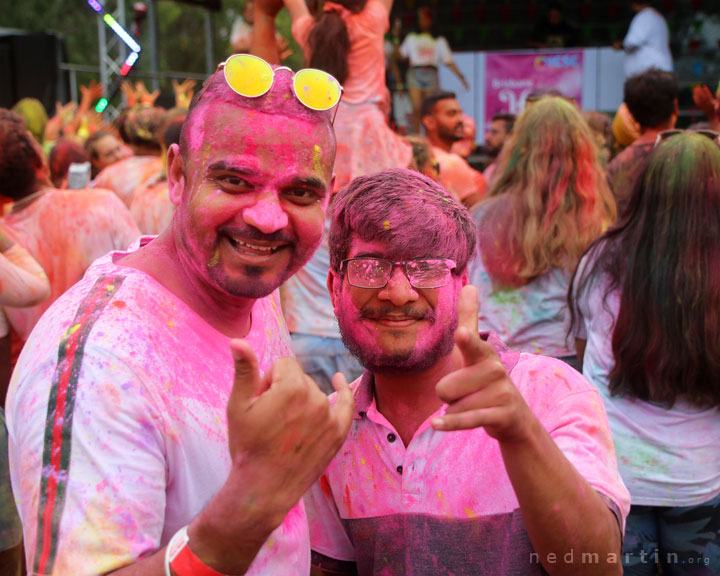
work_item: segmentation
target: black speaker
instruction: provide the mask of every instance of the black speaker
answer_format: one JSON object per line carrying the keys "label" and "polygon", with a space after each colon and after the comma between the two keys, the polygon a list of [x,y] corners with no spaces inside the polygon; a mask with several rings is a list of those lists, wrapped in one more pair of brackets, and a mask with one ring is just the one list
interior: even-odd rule
{"label": "black speaker", "polygon": [[58,65],[66,59],[64,39],[54,34],[41,32],[0,31],[0,107],[10,108],[19,100],[26,97],[38,98],[50,116],[55,115],[55,101],[67,102],[69,91],[69,80],[66,73],[61,73]]}

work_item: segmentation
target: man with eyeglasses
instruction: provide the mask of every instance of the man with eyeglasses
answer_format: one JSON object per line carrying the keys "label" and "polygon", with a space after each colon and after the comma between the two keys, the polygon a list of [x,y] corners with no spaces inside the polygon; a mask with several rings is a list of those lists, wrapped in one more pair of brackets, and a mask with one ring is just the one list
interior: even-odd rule
{"label": "man with eyeglasses", "polygon": [[367,370],[352,386],[356,408],[348,439],[306,497],[315,574],[541,574],[543,568],[550,574],[620,574],[621,531],[629,508],[629,496],[618,475],[615,454],[602,402],[596,390],[568,365],[554,359],[511,351],[492,334],[477,334],[477,291],[468,285],[467,264],[476,249],[476,229],[466,209],[432,180],[401,168],[356,179],[336,196],[331,213],[329,289],[344,341]]}
{"label": "man with eyeglasses", "polygon": [[[318,95],[304,76],[242,54],[223,63],[191,104],[178,145],[172,144],[167,155],[169,196],[177,206],[171,225],[156,238],[144,237],[126,251],[113,252],[95,262],[86,275],[45,314],[30,337],[14,374],[7,409],[13,485],[23,521],[29,572],[40,574],[76,575],[105,574],[208,576],[221,574],[306,575],[310,568],[308,526],[301,497],[321,473],[347,435],[353,402],[344,377],[334,377],[339,400],[334,406],[294,360],[276,289],[306,262],[320,242],[331,190],[335,141],[331,123],[340,92],[329,93],[327,73],[323,92]],[[302,93],[293,88],[293,79],[304,79]]]}

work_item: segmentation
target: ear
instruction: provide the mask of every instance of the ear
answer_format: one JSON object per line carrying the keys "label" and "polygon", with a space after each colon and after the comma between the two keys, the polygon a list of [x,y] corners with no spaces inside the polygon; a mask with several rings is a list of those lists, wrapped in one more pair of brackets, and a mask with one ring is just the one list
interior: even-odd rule
{"label": "ear", "polygon": [[462,288],[463,287],[469,284],[469,278],[468,271],[467,269],[460,275],[460,280]]}
{"label": "ear", "polygon": [[335,186],[336,182],[336,175],[337,174],[333,173],[331,179],[329,188],[328,201],[325,206],[326,210],[329,207],[338,191]]}
{"label": "ear", "polygon": [[184,167],[184,163],[178,144],[172,144],[167,151],[167,176],[170,201],[176,206],[179,206],[185,186]]}
{"label": "ear", "polygon": [[334,311],[337,306],[336,299],[337,301],[337,295],[336,290],[338,290],[342,281],[337,275],[334,270],[330,269],[328,273],[326,284],[328,290],[330,295]]}
{"label": "ear", "polygon": [[421,118],[421,122],[425,128],[426,131],[436,131],[437,123],[435,117],[431,115],[426,115]]}

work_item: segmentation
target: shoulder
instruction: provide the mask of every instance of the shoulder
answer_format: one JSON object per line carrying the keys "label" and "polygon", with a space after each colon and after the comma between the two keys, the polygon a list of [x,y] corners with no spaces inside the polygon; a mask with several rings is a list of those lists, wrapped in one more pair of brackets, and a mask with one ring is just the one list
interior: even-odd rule
{"label": "shoulder", "polygon": [[598,393],[594,386],[587,381],[580,373],[561,360],[544,356],[526,353],[521,353],[517,362],[510,372],[510,377],[523,396],[530,407],[534,412],[539,408],[550,410],[556,409],[559,402],[566,398],[577,395],[584,395],[594,400]]}

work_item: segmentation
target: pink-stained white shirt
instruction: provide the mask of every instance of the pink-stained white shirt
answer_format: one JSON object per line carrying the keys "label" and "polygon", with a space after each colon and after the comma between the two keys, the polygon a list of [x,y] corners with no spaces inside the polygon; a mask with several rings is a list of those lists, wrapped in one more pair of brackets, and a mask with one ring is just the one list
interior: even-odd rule
{"label": "pink-stained white shirt", "polygon": [[[581,294],[574,294],[578,321],[574,331],[575,337],[586,341],[583,363],[583,375],[596,387],[603,398],[616,447],[620,473],[631,494],[633,505],[682,507],[699,505],[720,495],[720,461],[718,449],[720,445],[720,410],[715,406],[695,407],[680,395],[672,408],[624,395],[611,395],[609,375],[615,364],[612,346],[612,336],[620,304],[620,290],[611,291],[606,296],[608,279],[603,273],[588,281],[587,287]],[[593,258],[587,255],[580,261],[577,278],[581,278]],[[667,335],[671,339],[679,336]]]}
{"label": "pink-stained white shirt", "polygon": [[[429,424],[432,417],[444,412],[446,405],[421,425],[406,448],[396,430],[378,410],[373,395],[374,380],[368,372],[352,385],[357,410],[347,440],[325,472],[305,497],[313,551],[334,559],[356,562],[360,576],[375,574],[541,574],[541,564],[532,561],[533,549],[522,520],[519,505],[506,471],[498,442],[487,435],[483,428],[452,432],[435,431]],[[629,496],[619,476],[613,445],[602,401],[596,390],[574,370],[559,360],[510,351],[493,334],[488,338],[530,408],[571,463],[608,505],[622,526],[629,510]]]}
{"label": "pink-stained white shirt", "polygon": [[[13,374],[7,404],[11,477],[23,522],[28,568],[34,573],[78,576],[110,572],[166,545],[174,533],[200,512],[226,480],[231,466],[228,448],[226,407],[235,373],[227,337],[218,332],[178,298],[145,272],[121,266],[124,253],[114,252],[95,262],[83,279],[48,310],[29,339]],[[310,560],[308,531],[303,502],[297,504],[260,550],[247,574],[308,575]],[[262,371],[266,371],[277,357],[293,355],[276,293],[256,301],[252,311],[252,326],[246,338],[255,350]],[[152,238],[142,237],[141,246]]]}
{"label": "pink-stained white shirt", "polygon": [[[350,41],[350,49],[347,57],[349,74],[343,85],[344,90],[342,100],[347,103],[379,102],[386,98],[385,73],[385,57],[383,43],[384,35],[389,31],[389,15],[384,5],[377,0],[369,0],[360,13],[354,14],[347,10],[342,10],[341,15],[347,27]],[[295,19],[292,25],[292,35],[304,51],[307,60],[310,54],[308,39],[315,21],[311,14]]]}
{"label": "pink-stained white shirt", "polygon": [[100,188],[112,190],[123,202],[127,207],[131,205],[133,194],[136,189],[145,185],[148,181],[161,175],[163,171],[163,158],[159,156],[131,156],[108,166],[102,170],[91,184],[93,188]]}
{"label": "pink-stained white shirt", "polygon": [[454,153],[449,153],[438,147],[432,145],[432,151],[440,166],[440,183],[460,201],[474,194],[479,194],[481,197],[485,195],[487,185],[482,173],[473,169],[464,158]]}
{"label": "pink-stained white shirt", "polygon": [[39,304],[26,308],[6,308],[5,311],[12,326],[22,339],[26,339],[41,316],[49,306],[82,277],[93,261],[113,250],[125,249],[139,237],[139,232],[128,210],[111,191],[96,189],[69,190],[50,189],[29,205],[4,217],[1,222],[12,238],[25,248],[42,267],[49,280],[51,290],[50,297]]}
{"label": "pink-stained white shirt", "polygon": [[144,186],[136,189],[130,204],[130,212],[142,235],[158,235],[171,223],[176,207],[170,200],[167,179],[149,182]]}

